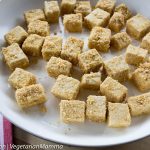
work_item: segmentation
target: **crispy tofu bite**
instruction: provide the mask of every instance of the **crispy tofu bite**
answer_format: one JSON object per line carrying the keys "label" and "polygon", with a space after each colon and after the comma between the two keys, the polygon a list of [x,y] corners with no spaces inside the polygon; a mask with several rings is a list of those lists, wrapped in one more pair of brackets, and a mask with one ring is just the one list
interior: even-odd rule
{"label": "crispy tofu bite", "polygon": [[140,47],[148,50],[148,53],[150,53],[150,31],[142,40]]}
{"label": "crispy tofu bite", "polygon": [[45,15],[42,9],[32,9],[34,10],[29,10],[24,12],[24,16],[27,23],[28,24],[33,21],[38,20],[46,21],[44,20],[46,20]]}
{"label": "crispy tofu bite", "polygon": [[107,100],[107,101],[112,102],[123,102],[125,99],[127,95],[128,91],[128,90],[125,86],[121,84],[116,80],[112,79],[111,77],[107,77],[100,86],[100,91],[102,95],[106,96]]}
{"label": "crispy tofu bite", "polygon": [[36,79],[35,75],[34,75],[31,73],[20,68],[16,68],[14,72],[10,75],[8,81],[13,88],[17,89],[22,88],[26,86],[33,85],[31,84],[36,84]]}
{"label": "crispy tofu bite", "polygon": [[108,52],[110,47],[111,31],[108,29],[100,27],[94,27],[91,32],[88,40],[88,47],[91,49],[95,48],[97,50],[101,52]]}
{"label": "crispy tofu bite", "polygon": [[101,82],[102,82],[101,79],[101,73],[100,72],[92,73],[92,72],[89,74],[84,74],[81,79],[81,87],[86,89],[99,90]]}
{"label": "crispy tofu bite", "polygon": [[119,33],[118,33],[112,36],[111,39],[111,46],[113,49],[114,50],[121,50],[125,48],[131,43],[131,39],[127,33],[125,32],[121,32]]}
{"label": "crispy tofu bite", "polygon": [[137,14],[137,15],[133,17],[127,21],[126,30],[129,35],[138,40],[139,40],[149,32],[150,28],[150,20],[140,14]]}
{"label": "crispy tofu bite", "polygon": [[106,97],[104,96],[97,96],[91,95],[89,96],[88,97],[86,103],[86,116],[90,121],[97,122],[105,122],[106,120],[106,110],[107,104]]}
{"label": "crispy tofu bite", "polygon": [[144,92],[150,90],[150,62],[146,62],[144,63],[139,66],[139,68],[138,68],[134,71],[132,75],[132,79],[134,83],[140,91]]}
{"label": "crispy tofu bite", "polygon": [[4,57],[4,60],[10,69],[13,70],[16,68],[24,68],[28,66],[29,66],[29,62],[28,58],[24,53],[20,47],[17,43],[13,43],[13,44],[7,47],[2,49],[2,53]]}
{"label": "crispy tofu bite", "polygon": [[23,109],[27,108],[41,104],[45,103],[46,102],[46,98],[44,89],[42,85],[40,84],[36,84],[32,85],[29,86],[25,87],[24,87],[20,89],[17,89],[15,94],[16,100],[19,106]]}
{"label": "crispy tofu bite", "polygon": [[92,9],[91,6],[90,1],[78,1],[76,5],[76,7],[74,11],[76,13],[81,13],[83,17],[87,16],[90,12],[91,14]]}
{"label": "crispy tofu bite", "polygon": [[75,37],[71,37],[67,38],[67,39],[62,49],[61,53],[61,57],[66,60],[70,61],[71,63],[76,64],[78,63],[78,55],[82,53],[83,48],[84,44],[84,41]]}
{"label": "crispy tofu bite", "polygon": [[113,103],[109,102],[108,105],[108,126],[111,127],[115,128],[128,127],[131,123],[131,117],[129,109],[128,104],[117,103]]}
{"label": "crispy tofu bite", "polygon": [[70,14],[64,15],[64,18],[63,23],[66,30],[70,32],[82,32],[82,15],[79,13],[75,14]]}
{"label": "crispy tofu bite", "polygon": [[104,62],[104,67],[108,76],[112,77],[114,79],[120,81],[118,82],[123,82],[128,80],[129,76],[129,70],[130,70],[129,66],[125,61],[124,57],[121,55],[120,56],[116,56],[111,59]]}
{"label": "crispy tofu bite", "polygon": [[71,67],[72,69],[72,64],[69,62],[60,58],[55,57],[51,57],[48,63],[47,64],[46,69],[49,75],[49,76],[56,77],[57,77],[62,74],[68,76],[70,75]]}
{"label": "crispy tofu bite", "polygon": [[106,11],[111,14],[112,14],[115,7],[116,1],[117,0],[99,0],[96,5],[96,8],[100,8]]}
{"label": "crispy tofu bite", "polygon": [[61,53],[62,47],[62,41],[63,43],[62,37],[58,36],[54,36],[56,35],[52,36],[49,36],[45,37],[44,43],[42,49],[42,55],[44,59],[44,60],[48,61],[52,56],[59,57]]}
{"label": "crispy tofu bite", "polygon": [[14,43],[18,43],[19,45],[23,43],[26,38],[27,38],[28,34],[21,26],[18,26],[12,29],[4,36],[7,43],[10,45]]}
{"label": "crispy tofu bite", "polygon": [[73,13],[76,5],[76,0],[62,0],[61,3],[61,14],[68,14]]}
{"label": "crispy tofu bite", "polygon": [[115,12],[112,17],[111,16],[108,26],[110,30],[111,28],[111,31],[116,32],[120,32],[121,28],[122,30],[125,25],[125,22],[124,15],[120,13],[116,12]]}
{"label": "crispy tofu bite", "polygon": [[66,100],[61,100],[60,105],[60,117],[61,121],[68,124],[71,123],[83,123],[85,120],[85,103],[84,101],[74,100],[70,101]]}
{"label": "crispy tofu bite", "polygon": [[91,30],[92,28],[96,26],[100,26],[104,27],[107,26],[108,23],[110,18],[110,14],[107,12],[101,9],[97,8],[94,10],[88,15],[84,18],[84,23],[87,28]]}
{"label": "crispy tofu bite", "polygon": [[35,56],[40,56],[41,55],[41,51],[44,40],[44,38],[40,36],[35,34],[31,34],[31,36],[30,34],[24,42],[22,46],[23,51],[28,55]]}
{"label": "crispy tofu bite", "polygon": [[149,52],[145,49],[131,45],[130,44],[127,48],[126,53],[126,57],[125,58],[127,63],[131,65],[139,66],[141,62],[142,63],[146,61],[146,57],[148,53]]}
{"label": "crispy tofu bite", "polygon": [[80,54],[79,54],[78,58],[80,70],[81,68],[82,72],[87,73],[94,71],[97,71],[103,63],[102,57],[100,55],[97,51],[96,49],[93,49],[89,50]]}
{"label": "crispy tofu bite", "polygon": [[47,21],[46,21],[37,20],[30,22],[28,26],[28,33],[31,34],[36,34],[41,36],[45,36],[43,37],[50,35],[50,27]]}
{"label": "crispy tofu bite", "polygon": [[59,21],[60,11],[58,3],[58,1],[45,1],[44,4],[44,10],[46,18],[49,23],[57,23]]}
{"label": "crispy tofu bite", "polygon": [[129,97],[127,101],[129,106],[130,110],[132,116],[138,116],[146,114],[149,114],[150,112],[150,93],[146,93],[136,96]]}
{"label": "crispy tofu bite", "polygon": [[129,10],[127,6],[123,3],[119,5],[115,8],[115,12],[122,13],[120,14],[124,15],[125,20],[128,20],[132,15],[131,11]]}
{"label": "crispy tofu bite", "polygon": [[61,99],[65,99],[70,100],[76,99],[77,95],[78,95],[80,86],[80,82],[78,80],[71,77],[66,76],[62,75],[59,75],[56,81],[51,90],[51,93],[55,96]]}

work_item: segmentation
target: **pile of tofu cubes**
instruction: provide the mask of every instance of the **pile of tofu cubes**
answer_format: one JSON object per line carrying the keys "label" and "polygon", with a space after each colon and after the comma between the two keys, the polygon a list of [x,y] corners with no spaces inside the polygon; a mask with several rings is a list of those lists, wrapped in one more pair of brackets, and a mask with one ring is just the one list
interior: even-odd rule
{"label": "pile of tofu cubes", "polygon": [[[8,80],[11,86],[17,90],[15,94],[18,105],[23,109],[37,105],[44,104],[47,100],[44,88],[37,80],[36,76],[23,69],[31,65],[28,58],[29,56],[38,57],[42,56],[45,61],[47,61],[46,69],[49,76],[57,79],[50,92],[55,96],[60,99],[60,118],[65,123],[83,123],[87,119],[91,121],[100,123],[108,121],[108,127],[128,127],[131,123],[131,116],[137,116],[150,113],[150,59],[148,55],[150,52],[150,20],[140,14],[133,16],[128,7],[124,4],[120,4],[116,7],[116,0],[99,0],[94,8],[91,6],[90,1],[62,0],[60,6],[57,1],[44,1],[44,9],[35,9],[24,12],[24,16],[27,26],[27,31],[20,26],[18,26],[10,30],[5,36],[8,47],[2,48],[2,53],[7,66],[13,71]],[[89,50],[83,52],[84,41],[78,38],[71,36],[67,38],[63,45],[63,37],[56,35],[50,35],[50,24],[55,23],[59,23],[59,18],[61,15],[63,19],[63,24],[66,32],[73,32],[81,34],[84,27],[90,30],[90,34],[88,40],[88,44]],[[128,89],[123,84],[128,80],[136,86],[143,94],[136,96],[128,97]],[[98,91],[100,96],[93,95],[89,95],[86,101],[78,100],[78,95],[81,88]],[[126,47],[125,57],[124,55],[116,56],[106,61],[104,61],[100,53],[109,53],[110,48],[114,51],[120,51]],[[80,81],[70,76],[73,66],[78,66],[83,74],[83,75]],[[135,46],[132,44],[132,39],[141,41],[139,46]],[[131,72],[131,65],[135,67]]]}

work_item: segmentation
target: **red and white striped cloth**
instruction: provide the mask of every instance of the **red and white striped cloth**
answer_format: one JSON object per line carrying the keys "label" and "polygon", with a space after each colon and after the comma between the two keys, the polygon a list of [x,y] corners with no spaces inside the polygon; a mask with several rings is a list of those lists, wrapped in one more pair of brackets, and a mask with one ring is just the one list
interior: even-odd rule
{"label": "red and white striped cloth", "polygon": [[7,150],[10,150],[9,146],[6,145],[8,145],[12,144],[12,124],[0,114],[0,146],[1,148],[0,149],[3,150],[4,150],[4,148],[2,149],[3,146],[8,146],[7,147]]}

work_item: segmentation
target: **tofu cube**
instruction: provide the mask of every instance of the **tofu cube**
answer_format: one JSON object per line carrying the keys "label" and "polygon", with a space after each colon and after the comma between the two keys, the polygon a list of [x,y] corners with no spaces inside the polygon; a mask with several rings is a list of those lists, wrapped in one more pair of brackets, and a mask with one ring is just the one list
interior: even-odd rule
{"label": "tofu cube", "polygon": [[107,77],[100,86],[100,91],[102,95],[106,96],[107,100],[107,101],[111,102],[120,103],[118,102],[123,102],[125,99],[128,93],[128,89],[123,85],[118,82],[118,81],[111,78],[112,77]]}
{"label": "tofu cube", "polygon": [[88,73],[93,71],[97,71],[103,63],[102,57],[100,55],[96,50],[97,49],[92,49],[90,50],[89,50],[85,52],[84,52],[78,56],[79,66],[83,73]]}
{"label": "tofu cube", "polygon": [[60,58],[54,57],[52,56],[47,64],[46,69],[49,75],[49,76],[56,77],[57,77],[62,74],[68,76],[70,75],[71,67],[72,69],[72,64],[69,62]]}
{"label": "tofu cube", "polygon": [[36,34],[41,36],[45,36],[43,37],[50,35],[50,29],[49,25],[47,21],[36,20],[31,22],[30,22],[28,26],[28,33],[31,34]]}
{"label": "tofu cube", "polygon": [[61,56],[62,58],[67,60],[73,63],[73,64],[77,64],[78,62],[78,55],[82,53],[82,50],[84,45],[84,41],[75,37],[69,37],[66,41],[61,52]]}
{"label": "tofu cube", "polygon": [[108,25],[109,29],[111,29],[111,31],[116,32],[120,32],[121,28],[122,30],[125,25],[125,22],[124,15],[120,13],[116,12],[115,12],[111,18]]}
{"label": "tofu cube", "polygon": [[18,26],[12,29],[4,36],[7,43],[10,45],[14,43],[18,43],[20,45],[23,43],[26,38],[27,38],[28,34],[21,26]]}
{"label": "tofu cube", "polygon": [[97,8],[94,10],[88,15],[84,18],[84,22],[86,27],[91,30],[93,27],[98,26],[106,27],[108,23],[110,18],[110,14],[107,12],[101,9]]}
{"label": "tofu cube", "polygon": [[59,75],[54,85],[51,90],[51,93],[57,97],[61,99],[65,99],[70,100],[76,99],[77,95],[78,95],[80,86],[80,82],[78,80],[71,77],[66,76],[62,75]]}
{"label": "tofu cube", "polygon": [[20,89],[17,89],[15,94],[16,100],[19,106],[23,109],[27,108],[41,104],[45,103],[46,102],[46,98],[44,89],[42,85],[38,84],[34,84],[34,85],[27,86]]}
{"label": "tofu cube", "polygon": [[148,53],[150,53],[150,31],[142,40],[140,47],[148,50]]}
{"label": "tofu cube", "polygon": [[19,68],[24,68],[28,66],[29,66],[29,62],[28,58],[24,53],[17,43],[13,43],[13,44],[7,47],[2,49],[2,53],[4,57],[4,60],[10,69],[13,70],[18,67]]}
{"label": "tofu cube", "polygon": [[33,85],[31,84],[36,84],[36,77],[31,73],[20,68],[16,68],[14,72],[10,75],[8,81],[13,88],[17,89],[22,88],[26,86]]}
{"label": "tofu cube", "polygon": [[23,51],[28,55],[35,56],[40,56],[41,55],[41,51],[44,40],[44,38],[40,36],[35,34],[31,34],[31,36],[30,34],[24,42],[22,46]]}
{"label": "tofu cube", "polygon": [[115,12],[122,13],[120,14],[124,15],[125,20],[128,20],[132,15],[131,11],[129,10],[127,6],[123,3],[122,3],[115,8]]}
{"label": "tofu cube", "polygon": [[62,41],[63,43],[62,37],[58,36],[53,35],[55,36],[47,36],[44,41],[44,43],[42,49],[42,54],[43,58],[47,61],[53,56],[57,57],[60,56],[62,48]]}
{"label": "tofu cube", "polygon": [[140,91],[144,92],[150,90],[150,62],[147,62],[142,64],[138,67],[140,68],[138,68],[134,71],[132,75],[132,79],[134,83]]}
{"label": "tofu cube", "polygon": [[60,117],[61,121],[68,124],[73,123],[83,123],[85,120],[85,103],[84,101],[74,100],[70,101],[66,100],[61,100],[60,105]]}
{"label": "tofu cube", "polygon": [[45,1],[44,4],[44,10],[46,18],[49,23],[55,23],[59,22],[60,11],[58,3],[58,1]]}
{"label": "tofu cube", "polygon": [[74,11],[76,13],[81,13],[83,17],[87,16],[90,12],[91,14],[92,9],[91,6],[90,1],[78,1],[76,5],[76,7]]}
{"label": "tofu cube", "polygon": [[138,40],[139,40],[143,37],[149,32],[150,28],[150,20],[139,14],[137,14],[137,15],[133,17],[127,21],[126,30],[129,35]]}
{"label": "tofu cube", "polygon": [[96,73],[85,74],[82,76],[81,83],[81,87],[86,89],[99,90],[100,89],[100,85],[102,81],[101,80],[101,73],[100,72],[96,72]]}
{"label": "tofu cube", "polygon": [[121,50],[125,48],[131,43],[131,39],[126,32],[121,32],[119,33],[118,33],[112,36],[111,39],[111,47],[115,50]]}
{"label": "tofu cube", "polygon": [[120,82],[124,82],[128,80],[129,76],[129,70],[130,70],[129,66],[125,61],[124,57],[121,55],[120,56],[116,56],[109,60],[108,60],[104,63],[104,67],[108,76],[112,77],[114,79],[119,81]]}
{"label": "tofu cube", "polygon": [[29,10],[24,12],[24,16],[27,24],[28,24],[33,21],[38,20],[45,21],[46,20],[45,15],[42,9],[32,9],[34,10]]}
{"label": "tofu cube", "polygon": [[106,97],[104,96],[97,96],[91,95],[89,96],[88,97],[86,103],[86,116],[90,121],[97,122],[105,122],[106,120],[106,110],[107,104]]}
{"label": "tofu cube", "polygon": [[129,97],[127,101],[129,106],[130,110],[132,116],[138,116],[148,114],[150,113],[150,92],[148,93],[146,93],[136,96]]}
{"label": "tofu cube", "polygon": [[73,13],[74,9],[76,5],[76,0],[62,0],[61,5],[61,13],[64,14],[68,14]]}
{"label": "tofu cube", "polygon": [[108,105],[108,126],[111,127],[115,128],[128,127],[131,123],[131,117],[129,109],[128,104],[117,103],[113,103],[109,102]]}
{"label": "tofu cube", "polygon": [[116,1],[117,0],[99,0],[96,5],[96,8],[104,9],[103,10],[108,12],[108,13],[112,14],[115,7]]}
{"label": "tofu cube", "polygon": [[66,31],[67,30],[69,32],[82,32],[82,16],[79,12],[78,14],[70,14],[64,15],[64,18],[63,23]]}
{"label": "tofu cube", "polygon": [[145,49],[141,48],[131,45],[130,44],[127,48],[126,53],[126,62],[131,65],[139,66],[141,64],[139,63],[143,63],[146,59],[146,55],[147,57],[148,51]]}
{"label": "tofu cube", "polygon": [[100,27],[94,27],[91,32],[88,40],[88,47],[91,49],[95,48],[97,50],[101,52],[108,52],[110,47],[111,31],[108,29]]}

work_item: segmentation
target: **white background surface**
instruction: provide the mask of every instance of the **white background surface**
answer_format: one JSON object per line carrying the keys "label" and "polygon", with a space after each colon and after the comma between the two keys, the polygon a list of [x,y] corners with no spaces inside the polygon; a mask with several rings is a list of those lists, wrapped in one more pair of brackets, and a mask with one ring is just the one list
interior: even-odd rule
{"label": "white background surface", "polygon": [[[40,113],[37,108],[31,109],[24,112],[19,109],[16,103],[14,96],[14,90],[8,85],[7,80],[11,72],[9,70],[3,62],[1,57],[0,64],[1,69],[0,74],[0,111],[11,121],[15,124],[23,129],[39,136],[46,139],[52,140],[58,142],[76,145],[87,146],[101,146],[112,145],[126,142],[134,140],[145,136],[150,134],[150,118],[149,116],[134,118],[130,127],[123,129],[114,129],[108,128],[106,124],[102,124],[90,123],[87,120],[85,124],[77,125],[65,125],[59,121],[59,100],[50,94],[50,90],[55,80],[47,76],[45,69],[46,62],[41,59],[36,60],[36,59],[32,60],[31,66],[27,69],[37,75],[39,83],[41,83],[45,86],[48,101],[46,104],[49,111],[45,114]],[[2,0],[0,3],[0,42],[1,46],[4,46],[4,40],[3,38],[4,34],[17,25],[25,26],[23,16],[23,12],[26,10],[36,8],[43,8],[43,0]],[[117,0],[120,2],[125,2],[134,13],[139,12],[146,16],[150,18],[150,12],[149,14],[150,6],[150,1],[148,0],[141,1],[133,0]],[[70,34],[62,32],[64,31],[60,20],[60,25],[51,25],[51,31],[53,32],[57,31],[60,35],[64,37],[64,41]],[[78,99],[85,100],[89,94],[96,94],[98,93],[82,90],[81,91]],[[80,38],[85,40],[85,44],[90,33],[85,30],[81,35],[71,34]],[[129,95],[134,95],[139,94],[136,89],[128,84],[125,84],[130,88]],[[105,60],[116,55],[120,55],[123,51],[117,53],[111,53],[104,55],[102,55]],[[81,72],[75,73],[74,71],[73,77],[77,78],[81,77]],[[86,45],[83,50],[87,50]]]}

